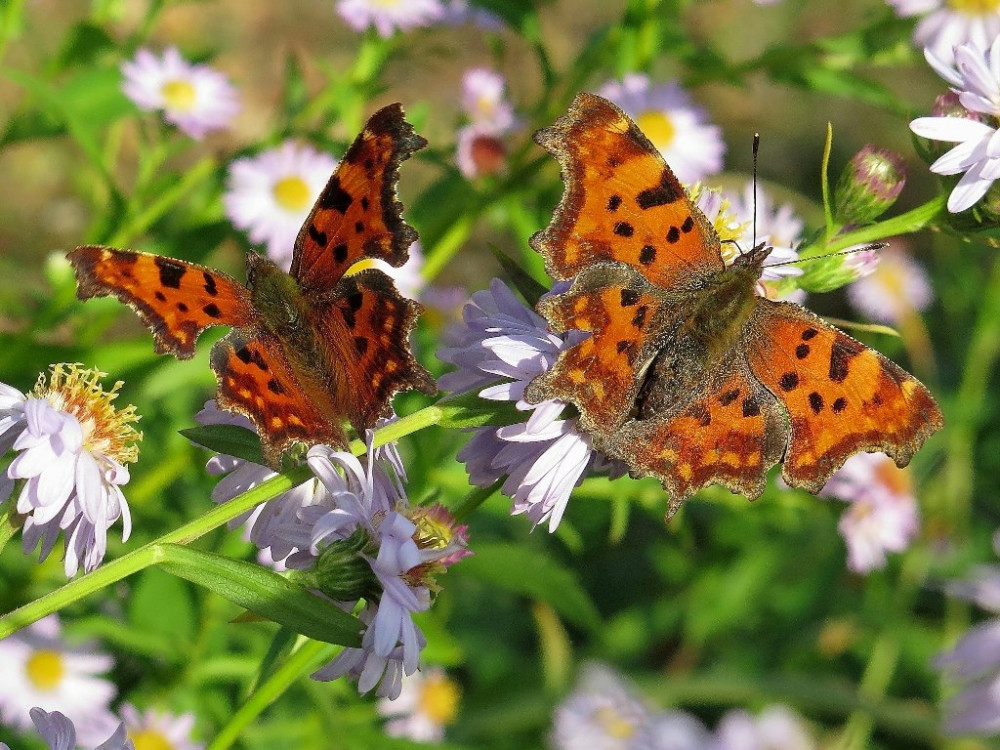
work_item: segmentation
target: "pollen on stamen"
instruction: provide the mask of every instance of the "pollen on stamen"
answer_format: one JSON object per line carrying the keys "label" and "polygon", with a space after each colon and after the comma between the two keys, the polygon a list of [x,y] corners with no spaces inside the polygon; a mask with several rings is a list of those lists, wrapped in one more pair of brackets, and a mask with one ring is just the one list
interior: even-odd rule
{"label": "pollen on stamen", "polygon": [[80,424],[84,437],[84,446],[88,451],[105,455],[121,464],[134,463],[138,457],[138,442],[142,440],[142,433],[131,425],[140,419],[133,404],[123,408],[115,408],[114,403],[124,382],[118,381],[108,390],[104,390],[99,380],[108,375],[98,370],[84,367],[79,363],[59,363],[51,366],[48,378],[45,373],[41,373],[30,395],[37,398],[45,399],[54,409],[61,410],[74,416]]}

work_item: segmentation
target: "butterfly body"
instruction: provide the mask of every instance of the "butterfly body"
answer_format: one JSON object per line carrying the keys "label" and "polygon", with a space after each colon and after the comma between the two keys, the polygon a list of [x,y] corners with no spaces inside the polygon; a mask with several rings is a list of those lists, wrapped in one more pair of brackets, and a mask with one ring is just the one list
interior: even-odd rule
{"label": "butterfly body", "polygon": [[579,411],[579,422],[599,450],[626,463],[634,476],[655,475],[668,491],[672,510],[699,488],[714,482],[753,498],[763,491],[768,470],[781,461],[784,481],[815,493],[852,452],[885,451],[902,467],[942,422],[941,412],[925,387],[902,369],[798,305],[770,301],[755,292],[769,248],[755,248],[724,264],[716,230],[689,198],[656,149],[622,110],[600,97],[581,93],[565,116],[535,138],[558,159],[567,188],[549,226],[530,240],[554,278],[572,282],[568,291],[542,298],[537,308],[555,332],[582,331],[591,334],[565,348],[552,368],[531,381],[524,395],[531,404],[554,398],[572,403]]}
{"label": "butterfly body", "polygon": [[228,325],[233,330],[214,345],[210,359],[219,387],[216,401],[224,408],[246,415],[258,427],[267,464],[278,469],[283,451],[297,441],[347,447],[346,421],[360,434],[393,413],[389,402],[396,391],[414,389],[433,394],[435,382],[410,353],[408,339],[421,307],[399,295],[390,277],[375,268],[348,274],[350,267],[360,260],[378,258],[398,267],[404,263],[416,233],[402,220],[395,194],[399,163],[425,143],[403,118],[400,105],[391,105],[373,115],[332,176],[297,237],[290,274],[256,252],[247,255],[247,285],[221,272],[193,263],[135,251],[93,246],[82,246],[68,254],[76,272],[79,298],[112,295],[133,308],[153,332],[155,351],[191,358],[199,332],[212,325]]}

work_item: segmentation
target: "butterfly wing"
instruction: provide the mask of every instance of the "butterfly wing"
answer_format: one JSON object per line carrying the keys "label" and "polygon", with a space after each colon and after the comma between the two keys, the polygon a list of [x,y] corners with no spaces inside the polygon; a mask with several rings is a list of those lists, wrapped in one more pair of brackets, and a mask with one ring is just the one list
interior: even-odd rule
{"label": "butterfly wing", "polygon": [[151,254],[98,246],[80,246],[67,255],[74,268],[77,280],[77,294],[80,299],[111,295],[131,307],[153,333],[155,352],[170,353],[182,359],[193,357],[197,337],[205,329],[214,325],[249,326],[256,317],[247,289],[230,276],[197,264]]}
{"label": "butterfly wing", "polygon": [[349,267],[362,258],[380,259],[395,267],[403,265],[408,257],[408,248],[416,238],[416,233],[402,218],[396,190],[400,163],[426,144],[426,140],[415,134],[411,125],[404,120],[401,104],[392,104],[375,113],[350,147],[318,199],[296,239],[291,271],[305,293],[332,290]]}
{"label": "butterfly wing", "polygon": [[931,394],[920,382],[885,357],[848,336],[801,306],[759,298],[747,326],[747,357],[752,374],[778,399],[788,413],[790,428],[788,448],[783,463],[783,478],[788,484],[816,493],[852,453],[883,451],[903,468],[928,437],[943,426],[943,417]]}
{"label": "butterfly wing", "polygon": [[330,420],[321,413],[316,400],[308,397],[305,389],[290,367],[286,355],[278,338],[264,329],[235,329],[212,348],[211,365],[218,379],[218,403],[222,408],[246,415],[258,429],[266,463],[276,470],[280,469],[281,452],[298,440],[311,444],[322,443],[343,447],[347,446],[348,440],[338,420]]}
{"label": "butterfly wing", "polygon": [[676,177],[647,138],[623,111],[607,100],[589,93],[578,94],[567,114],[536,134],[535,140],[558,159],[566,189],[549,226],[531,238],[531,246],[545,258],[547,271],[555,279],[569,280],[591,263],[613,261],[635,266],[652,283],[664,288],[684,286],[687,280],[724,268],[718,235],[702,212],[690,200]]}
{"label": "butterfly wing", "polygon": [[330,370],[344,372],[345,383],[335,388],[340,402],[335,408],[340,414],[345,415],[359,434],[374,426],[378,419],[391,416],[390,398],[397,392],[414,389],[430,394],[436,393],[436,386],[429,372],[415,360],[409,345],[409,337],[421,309],[420,305],[399,295],[390,277],[376,269],[366,269],[345,277],[341,280],[333,297],[315,308],[314,324],[331,347],[327,354]]}
{"label": "butterfly wing", "polygon": [[786,444],[785,418],[775,398],[752,374],[747,363],[735,357],[711,376],[704,389],[686,402],[663,414],[640,420],[631,420],[616,431],[607,445],[601,446],[611,455],[628,463],[634,476],[652,475],[661,481],[670,498],[670,516],[685,499],[704,486],[715,483],[754,499],[764,490],[768,470],[780,460]]}

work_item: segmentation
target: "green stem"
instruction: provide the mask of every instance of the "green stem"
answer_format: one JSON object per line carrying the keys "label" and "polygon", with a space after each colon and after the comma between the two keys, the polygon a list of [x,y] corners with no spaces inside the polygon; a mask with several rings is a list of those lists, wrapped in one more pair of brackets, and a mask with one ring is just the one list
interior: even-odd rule
{"label": "green stem", "polygon": [[223,750],[230,747],[238,738],[243,730],[305,673],[310,672],[331,658],[337,647],[321,642],[307,639],[247,700],[232,716],[209,745],[207,750]]}
{"label": "green stem", "polygon": [[486,488],[477,488],[470,492],[452,511],[452,516],[456,522],[461,522],[495,493],[502,485],[502,480],[499,480]]}
{"label": "green stem", "polygon": [[[377,448],[388,443],[397,441],[401,438],[430,426],[438,424],[445,412],[436,405],[430,405],[413,413],[389,423],[374,432],[373,447]],[[368,447],[360,440],[353,440],[349,446],[352,453],[359,456],[364,454]]]}
{"label": "green stem", "polygon": [[163,554],[158,545],[169,543],[186,544],[221,526],[256,506],[304,482],[312,476],[308,467],[302,466],[268,480],[228,502],[214,508],[199,518],[182,526],[91,572],[71,581],[59,588],[7,614],[0,618],[0,640],[33,622],[159,561]]}
{"label": "green stem", "polygon": [[23,27],[23,11],[26,0],[10,0],[0,6],[0,61],[1,63],[10,42]]}
{"label": "green stem", "polygon": [[940,195],[924,204],[904,213],[869,226],[862,227],[836,236],[826,243],[824,252],[835,252],[853,245],[866,244],[898,235],[915,233],[929,226],[945,210],[947,195]]}
{"label": "green stem", "polygon": [[832,147],[832,124],[828,122],[826,136],[822,158],[821,169],[821,188],[824,214],[825,228],[825,236],[828,245],[830,239],[834,233],[834,225],[829,184],[829,164]]}

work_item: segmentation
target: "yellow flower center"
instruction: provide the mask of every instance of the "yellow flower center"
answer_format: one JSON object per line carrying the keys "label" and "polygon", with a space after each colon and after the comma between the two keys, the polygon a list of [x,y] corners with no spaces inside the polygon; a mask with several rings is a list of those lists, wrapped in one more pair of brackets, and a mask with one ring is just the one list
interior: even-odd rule
{"label": "yellow flower center", "polygon": [[168,109],[187,111],[191,110],[194,106],[197,98],[195,89],[188,81],[180,80],[173,80],[166,83],[162,86],[161,91]]}
{"label": "yellow flower center", "polygon": [[174,750],[174,746],[159,730],[152,728],[145,728],[137,731],[129,731],[129,737],[133,742],[136,750]]}
{"label": "yellow flower center", "polygon": [[971,15],[983,15],[996,13],[1000,7],[1000,0],[948,0],[948,6],[956,11]]}
{"label": "yellow flower center", "polygon": [[395,8],[401,4],[402,0],[374,0],[374,5],[378,6],[382,8]]}
{"label": "yellow flower center", "polygon": [[47,691],[53,690],[59,685],[63,678],[65,669],[61,654],[57,651],[47,650],[39,650],[34,652],[27,662],[26,667],[27,676],[33,685],[40,690]]}
{"label": "yellow flower center", "polygon": [[666,149],[671,145],[676,133],[676,128],[668,115],[661,111],[648,111],[639,115],[636,122],[639,127],[656,147],[662,151]]}
{"label": "yellow flower center", "polygon": [[636,729],[635,725],[624,717],[613,708],[604,706],[598,709],[595,714],[595,718],[605,731],[608,736],[617,739],[627,739],[632,737],[635,733]]}
{"label": "yellow flower center", "polygon": [[460,690],[458,684],[443,674],[429,674],[422,686],[419,704],[421,712],[440,725],[447,725],[453,722],[456,716],[460,697]]}
{"label": "yellow flower center", "polygon": [[117,410],[113,403],[123,382],[118,380],[110,390],[105,391],[98,381],[107,374],[93,369],[84,369],[80,363],[60,363],[50,367],[50,376],[46,385],[46,375],[42,373],[29,396],[46,399],[54,409],[71,414],[80,424],[83,434],[83,443],[86,450],[103,454],[122,464],[136,462],[138,455],[137,442],[142,439],[142,434],[131,425],[139,419],[133,405]]}
{"label": "yellow flower center", "polygon": [[300,176],[290,176],[280,180],[273,186],[273,193],[276,201],[283,208],[289,211],[298,212],[308,208],[311,198],[311,192],[307,183]]}

